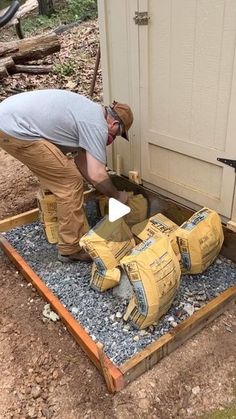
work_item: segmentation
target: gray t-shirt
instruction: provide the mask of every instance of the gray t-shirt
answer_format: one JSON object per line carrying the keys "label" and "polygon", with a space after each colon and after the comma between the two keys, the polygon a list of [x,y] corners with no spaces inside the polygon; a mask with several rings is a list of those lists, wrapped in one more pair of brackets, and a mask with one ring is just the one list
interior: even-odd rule
{"label": "gray t-shirt", "polygon": [[18,139],[27,140],[35,140],[44,138],[59,146],[76,147],[80,147],[88,151],[91,155],[104,164],[106,163],[106,146],[108,134],[108,129],[101,105],[93,102],[85,97],[81,95],[64,90],[51,89],[49,90],[39,90],[28,92],[18,94],[6,99],[0,103],[0,130],[5,133]]}

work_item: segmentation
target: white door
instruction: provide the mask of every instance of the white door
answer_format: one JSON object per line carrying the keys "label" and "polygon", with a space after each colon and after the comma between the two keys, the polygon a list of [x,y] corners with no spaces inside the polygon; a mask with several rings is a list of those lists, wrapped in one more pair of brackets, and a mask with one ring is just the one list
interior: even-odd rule
{"label": "white door", "polygon": [[150,18],[148,26],[139,26],[140,61],[141,151],[141,173],[144,183],[155,185],[169,193],[202,206],[208,206],[218,211],[221,215],[230,218],[231,214],[235,181],[235,173],[233,169],[218,162],[217,157],[236,159],[236,64],[235,55],[236,33],[236,0],[139,0],[139,11],[147,11]]}

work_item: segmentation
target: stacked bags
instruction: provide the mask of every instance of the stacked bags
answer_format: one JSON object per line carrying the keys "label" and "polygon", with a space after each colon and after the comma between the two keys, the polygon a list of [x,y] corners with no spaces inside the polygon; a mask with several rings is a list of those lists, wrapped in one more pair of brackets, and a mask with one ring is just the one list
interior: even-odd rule
{"label": "stacked bags", "polygon": [[[204,208],[197,212],[179,227],[165,216],[159,213],[145,220],[142,219],[147,211],[147,206],[138,214],[138,206],[134,217],[128,220],[131,230],[123,218],[111,223],[106,217],[83,237],[80,242],[81,246],[90,254],[94,261],[92,269],[91,287],[100,291],[105,291],[119,284],[121,276],[121,268],[126,273],[134,291],[123,319],[131,322],[136,328],[143,329],[158,321],[169,309],[179,288],[181,272],[194,274],[203,272],[215,259],[219,253],[224,239],[220,217],[216,212],[208,208]],[[144,199],[137,195],[130,197],[137,203],[139,199]],[[135,246],[133,233],[138,244]],[[138,219],[139,223],[133,223]]]}
{"label": "stacked bags", "polygon": [[[187,274],[187,273],[194,274],[201,273],[208,268],[218,255],[222,246],[224,238],[220,217],[216,212],[208,208],[203,208],[192,216],[189,220],[185,222],[179,227],[170,220],[161,214],[157,214],[144,222],[132,227],[132,231],[137,238],[143,241],[126,256],[121,260],[121,264],[125,270],[133,287],[134,295],[131,299],[129,305],[125,314],[124,319],[132,322],[137,328],[144,328],[155,322],[167,312],[172,303],[179,286],[180,278],[180,273]],[[180,255],[181,259],[179,264]]]}
{"label": "stacked bags", "polygon": [[99,199],[99,206],[101,214],[104,218],[104,219],[85,235],[81,239],[80,244],[90,255],[94,262],[92,268],[92,272],[90,286],[94,289],[102,292],[114,287],[119,284],[121,276],[121,272],[119,268],[117,268],[122,257],[128,253],[135,245],[134,239],[129,227],[130,226],[136,223],[144,220],[147,216],[148,204],[146,199],[141,194],[135,195],[131,192],[129,192],[129,199],[127,205],[131,207],[131,212],[123,218],[111,223],[106,215],[108,212],[108,204],[109,198],[104,196]]}
{"label": "stacked bags", "polygon": [[146,240],[151,237],[155,237],[162,233],[168,236],[172,247],[177,257],[181,259],[181,270],[183,274],[196,274],[204,272],[213,262],[219,254],[224,239],[222,226],[220,216],[213,210],[205,207],[194,214],[189,220],[184,222],[180,227],[163,215],[159,213],[142,222],[132,227],[132,232],[138,241]]}

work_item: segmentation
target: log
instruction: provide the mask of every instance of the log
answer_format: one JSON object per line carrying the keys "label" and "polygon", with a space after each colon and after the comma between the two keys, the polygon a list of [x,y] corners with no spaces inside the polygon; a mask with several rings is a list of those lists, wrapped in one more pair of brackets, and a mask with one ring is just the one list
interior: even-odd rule
{"label": "log", "polygon": [[12,53],[12,57],[15,63],[18,64],[23,63],[27,61],[31,61],[40,59],[44,57],[60,50],[60,44],[59,39],[55,33],[53,32],[47,34],[38,36],[31,38],[27,38],[17,41],[18,45],[18,51]]}
{"label": "log", "polygon": [[4,43],[0,42],[0,79],[8,76],[10,71],[11,74],[20,72],[38,74],[48,73],[52,70],[52,66],[36,66],[30,65],[22,66],[22,64],[26,62],[40,59],[48,55],[60,50],[60,43],[57,35],[53,32],[47,34],[12,42]]}
{"label": "log", "polygon": [[28,90],[18,88],[14,87],[16,88],[4,88],[4,92],[11,95],[14,94],[22,93]]}
{"label": "log", "polygon": [[[41,35],[31,38],[22,39],[17,41],[5,43],[1,42],[0,45],[0,67],[2,67],[0,74],[0,79],[5,77],[9,74],[7,70],[11,68],[11,73],[21,71],[19,67],[16,67],[15,71],[13,70],[13,66],[23,64],[28,61],[38,60],[44,57],[60,50],[60,44],[58,36],[53,32],[49,32],[51,33]],[[43,68],[42,66],[38,67],[38,71],[33,65],[29,67],[24,67],[24,72],[38,74],[47,73],[51,70],[51,66],[46,66]]]}
{"label": "log", "polygon": [[31,38],[27,38],[16,41],[6,42],[0,42],[0,56],[7,56],[11,55],[15,63],[20,63],[26,61],[37,60],[60,50],[60,44],[58,36],[55,32],[51,32],[46,34],[36,36]]}
{"label": "log", "polygon": [[9,75],[8,71],[7,71],[6,67],[0,66],[0,79],[3,78],[8,77]]}
{"label": "log", "polygon": [[52,71],[53,67],[52,65],[27,65],[17,64],[11,69],[9,71],[10,74],[22,73],[37,74],[46,74]]}
{"label": "log", "polygon": [[17,41],[14,41],[10,42],[0,42],[0,58],[1,56],[5,56],[12,55],[10,54],[19,50],[19,49]]}
{"label": "log", "polygon": [[3,78],[7,77],[9,76],[8,69],[14,67],[15,64],[12,58],[10,57],[3,57],[5,58],[0,58],[0,79]]}
{"label": "log", "polygon": [[13,57],[3,57],[5,58],[0,58],[0,67],[5,67],[7,69],[13,67],[15,64],[12,58]]}

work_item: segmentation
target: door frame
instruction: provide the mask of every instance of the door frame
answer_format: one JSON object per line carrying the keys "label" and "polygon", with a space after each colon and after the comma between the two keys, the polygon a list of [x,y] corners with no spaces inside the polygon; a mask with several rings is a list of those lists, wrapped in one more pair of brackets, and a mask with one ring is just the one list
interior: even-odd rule
{"label": "door frame", "polygon": [[[122,0],[125,1],[127,25],[128,28],[127,39],[130,55],[129,65],[131,66],[130,72],[132,73],[132,77],[130,81],[129,92],[129,104],[134,113],[134,122],[129,133],[129,151],[130,165],[129,170],[134,170],[140,173],[141,165],[141,147],[140,124],[140,95],[139,91],[140,81],[139,71],[140,61],[139,38],[139,28],[135,23],[133,19],[138,8],[139,0]],[[112,7],[112,0],[98,0],[98,17],[100,34],[101,56],[101,61],[103,80],[104,103],[108,104],[113,100],[112,81],[112,77],[109,62],[110,64],[108,32],[109,24],[108,16],[109,12],[109,7]],[[122,162],[122,161],[128,157],[122,153],[122,148],[116,140],[114,144],[107,149],[108,163],[109,168],[113,170],[117,170],[117,155],[120,155],[121,170],[121,174],[128,176],[128,171],[124,172]],[[119,61],[122,57],[117,56],[117,65],[119,65]]]}

